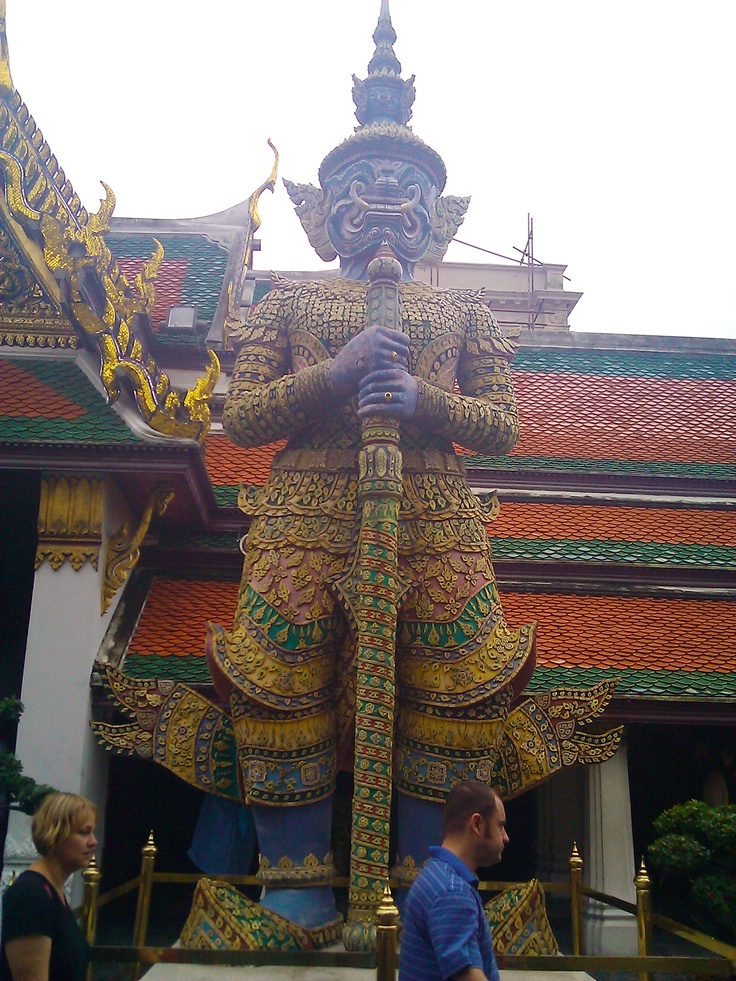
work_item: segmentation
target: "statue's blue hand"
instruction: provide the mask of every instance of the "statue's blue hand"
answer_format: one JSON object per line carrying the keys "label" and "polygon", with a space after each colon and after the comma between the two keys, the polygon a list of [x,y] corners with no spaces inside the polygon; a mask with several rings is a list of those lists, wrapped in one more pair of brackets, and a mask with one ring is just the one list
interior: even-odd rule
{"label": "statue's blue hand", "polygon": [[336,394],[341,397],[347,397],[357,393],[361,386],[361,382],[369,374],[383,368],[407,369],[409,358],[408,338],[402,332],[383,326],[371,326],[352,338],[330,363],[330,380]]}
{"label": "statue's blue hand", "polygon": [[392,367],[374,371],[364,377],[361,383],[359,395],[358,417],[363,418],[370,415],[378,415],[405,420],[413,419],[416,411],[418,398],[418,380],[402,368]]}

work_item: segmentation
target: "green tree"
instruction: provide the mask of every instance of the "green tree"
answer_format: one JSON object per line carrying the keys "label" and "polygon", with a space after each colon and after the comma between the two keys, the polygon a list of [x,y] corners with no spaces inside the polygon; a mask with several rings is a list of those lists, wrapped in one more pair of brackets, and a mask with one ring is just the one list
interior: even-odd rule
{"label": "green tree", "polygon": [[10,732],[15,726],[23,711],[23,704],[16,697],[0,698],[0,857],[4,849],[4,844],[7,831],[9,812],[15,810],[28,814],[33,814],[43,797],[55,789],[47,785],[40,784],[24,774],[21,762],[10,749]]}
{"label": "green tree", "polygon": [[663,873],[687,881],[691,899],[699,920],[706,929],[730,943],[736,941],[736,805],[713,807],[701,801],[692,800],[668,809],[655,820],[654,827],[658,837],[648,849],[648,855],[653,866]]}

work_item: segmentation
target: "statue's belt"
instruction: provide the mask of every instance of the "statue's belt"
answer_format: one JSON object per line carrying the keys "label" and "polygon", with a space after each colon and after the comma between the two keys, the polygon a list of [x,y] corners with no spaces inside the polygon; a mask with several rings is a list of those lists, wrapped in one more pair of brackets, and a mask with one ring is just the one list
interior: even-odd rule
{"label": "statue's belt", "polygon": [[[339,472],[357,471],[359,449],[325,448],[326,449],[306,448],[302,449],[287,449],[275,454],[271,470],[278,471],[298,471],[313,470]],[[403,470],[417,473],[426,472],[452,473],[465,475],[465,468],[461,459],[454,454],[436,450],[425,451],[414,449],[402,450]]]}

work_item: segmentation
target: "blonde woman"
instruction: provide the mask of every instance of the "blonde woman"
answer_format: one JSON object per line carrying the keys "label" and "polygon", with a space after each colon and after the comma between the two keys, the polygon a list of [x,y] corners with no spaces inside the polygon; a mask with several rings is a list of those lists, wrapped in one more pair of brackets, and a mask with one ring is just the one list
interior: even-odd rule
{"label": "blonde woman", "polygon": [[32,838],[40,857],[6,891],[3,897],[2,946],[0,957],[0,981],[84,981],[89,960],[89,948],[64,894],[64,884],[73,873],[89,865],[97,842],[94,833],[98,809],[87,799],[74,794],[53,792],[45,797],[33,818]]}

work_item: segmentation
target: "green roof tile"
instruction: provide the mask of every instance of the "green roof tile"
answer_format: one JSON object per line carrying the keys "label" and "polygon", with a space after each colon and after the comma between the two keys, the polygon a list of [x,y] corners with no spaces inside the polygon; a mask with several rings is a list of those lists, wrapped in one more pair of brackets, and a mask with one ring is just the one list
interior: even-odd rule
{"label": "green roof tile", "polygon": [[736,480],[736,465],[700,463],[673,463],[654,461],[608,460],[556,458],[550,457],[527,457],[516,455],[493,457],[468,454],[463,457],[467,470],[504,471],[581,472],[592,474],[612,474],[632,476],[651,476],[694,479]]}
{"label": "green roof tile", "polygon": [[[21,358],[2,360],[13,369],[12,375],[0,375],[0,380],[12,378],[14,384],[23,385],[22,374],[27,377],[29,386],[37,385],[37,404],[26,414],[20,414],[15,404],[17,393],[12,390],[0,391],[0,440],[6,443],[29,442],[69,443],[103,445],[114,443],[138,443],[142,441],[127,426],[96,390],[77,365],[73,361]],[[44,409],[44,403],[53,406],[53,393],[57,393],[76,407],[70,418],[60,417],[53,408]]]}
{"label": "green roof tile", "polygon": [[[616,680],[615,696],[633,696],[655,698],[661,697],[736,698],[736,673],[729,673],[637,670],[594,669],[561,667],[553,668],[538,666],[526,690],[531,693],[549,690],[558,687],[590,687],[604,680]],[[125,659],[123,669],[126,675],[136,678],[166,678],[187,683],[212,683],[205,655],[168,656],[130,654]]]}
{"label": "green roof tile", "polygon": [[160,545],[165,548],[184,549],[208,549],[220,551],[238,551],[238,539],[236,535],[228,533],[196,534],[188,534],[184,532],[180,534],[161,534]]}
{"label": "green roof tile", "polygon": [[736,672],[722,673],[710,672],[667,671],[555,667],[537,666],[527,690],[532,691],[549,690],[556,687],[588,687],[604,680],[616,680],[615,696],[663,697],[736,698]]}
{"label": "green roof tile", "polygon": [[513,367],[515,371],[524,371],[606,376],[704,380],[736,380],[736,357],[727,355],[681,354],[664,354],[660,352],[636,351],[593,351],[541,349],[522,347],[514,358]]}
{"label": "green roof tile", "polygon": [[712,567],[736,569],[736,548],[699,545],[601,540],[528,539],[490,536],[494,557],[502,559],[523,559],[533,561],[565,561],[655,565],[659,566]]}
{"label": "green roof tile", "polygon": [[252,301],[253,304],[257,304],[271,289],[271,282],[268,280],[256,280]]}
{"label": "green roof tile", "polygon": [[164,678],[191,684],[198,683],[211,683],[211,678],[205,655],[193,655],[171,656],[128,654],[124,660],[123,670],[126,675],[135,678]]}
{"label": "green roof tile", "polygon": [[238,506],[239,486],[217,486],[213,485],[213,489],[218,506],[221,507],[234,508]]}

